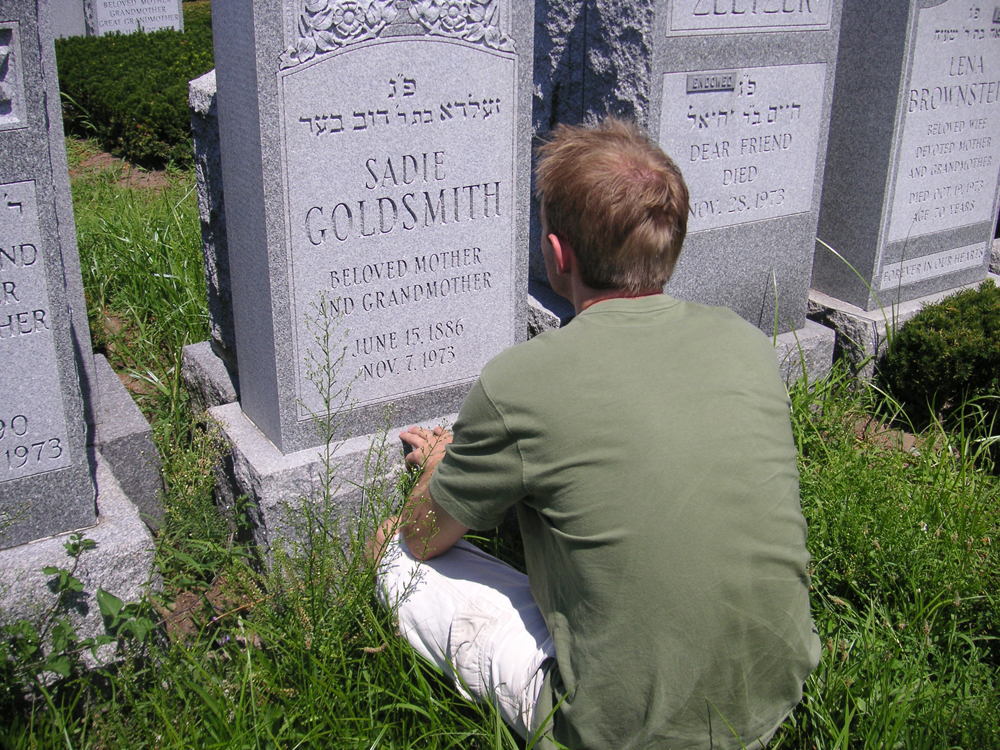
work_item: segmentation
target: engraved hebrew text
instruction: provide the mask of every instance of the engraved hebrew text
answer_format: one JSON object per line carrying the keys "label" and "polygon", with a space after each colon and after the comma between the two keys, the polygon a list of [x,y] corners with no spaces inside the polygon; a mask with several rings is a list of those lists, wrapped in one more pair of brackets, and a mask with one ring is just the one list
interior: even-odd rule
{"label": "engraved hebrew text", "polygon": [[919,10],[912,68],[904,95],[905,116],[899,148],[888,234],[889,241],[898,241],[992,220],[1000,170],[1000,33],[1000,24],[995,25],[978,4],[952,0],[936,7]]}
{"label": "engraved hebrew text", "polygon": [[688,228],[691,233],[811,211],[826,65],[816,64],[700,73],[674,73],[665,75],[660,145],[679,164],[690,191],[691,205]]}
{"label": "engraved hebrew text", "polygon": [[511,249],[514,245],[514,124],[510,102],[514,102],[515,62],[504,53],[446,42],[405,39],[349,49],[284,71],[279,76],[285,113],[283,123],[289,264],[301,421],[322,407],[306,376],[308,356],[315,351],[315,336],[305,322],[320,303],[348,334],[344,343],[344,377],[352,382],[351,400],[362,406],[473,380],[487,360],[513,341],[513,281]]}

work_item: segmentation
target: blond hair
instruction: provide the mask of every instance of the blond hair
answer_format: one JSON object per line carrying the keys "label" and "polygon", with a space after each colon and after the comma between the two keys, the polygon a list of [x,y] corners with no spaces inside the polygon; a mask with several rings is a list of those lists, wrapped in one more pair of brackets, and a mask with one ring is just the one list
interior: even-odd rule
{"label": "blond hair", "polygon": [[569,242],[578,258],[582,281],[592,289],[617,289],[637,293],[663,286],[671,276],[685,236],[689,195],[680,172],[672,160],[634,124],[611,118],[594,127],[558,125],[549,141],[537,148],[536,193],[546,213],[549,231]]}

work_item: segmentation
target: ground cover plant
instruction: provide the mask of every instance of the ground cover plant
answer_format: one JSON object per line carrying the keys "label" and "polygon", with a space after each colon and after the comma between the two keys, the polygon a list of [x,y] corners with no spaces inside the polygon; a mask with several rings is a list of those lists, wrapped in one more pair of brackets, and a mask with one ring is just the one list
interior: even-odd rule
{"label": "ground cover plant", "polygon": [[[261,568],[211,502],[212,471],[220,456],[209,425],[192,411],[178,376],[180,347],[207,335],[198,220],[188,171],[148,174],[109,159],[88,142],[70,144],[81,259],[95,344],[107,356],[152,422],[165,465],[167,518],[156,544],[165,589],[143,610],[107,610],[121,658],[112,668],[96,672],[71,671],[65,679],[12,657],[6,661],[6,689],[0,698],[0,746],[14,748],[285,748],[510,748],[519,745],[491,711],[466,703],[397,637],[391,616],[376,605],[373,571],[359,562],[359,546],[379,516],[400,500],[407,487],[388,470],[385,444],[372,451],[366,516],[345,526],[329,501],[335,484],[323,484],[299,513],[301,540],[277,551],[272,568]],[[933,425],[912,437],[886,427],[896,417],[880,394],[836,372],[829,380],[792,387],[792,420],[799,451],[803,510],[810,524],[813,616],[822,641],[822,664],[806,683],[804,697],[770,747],[824,750],[836,748],[985,748],[1000,746],[998,556],[1000,486],[977,435]],[[517,562],[518,552],[508,531],[479,542]],[[32,701],[9,689],[15,679],[30,687]],[[144,617],[158,628],[126,627]]]}
{"label": "ground cover plant", "polygon": [[189,165],[193,159],[190,137],[190,117],[187,101],[189,81],[206,73],[215,66],[209,0],[183,3],[185,31],[180,32],[169,29],[154,32],[94,37],[74,37],[56,40],[56,51],[65,125],[71,133],[96,138],[104,149],[139,164],[161,167],[166,164]]}
{"label": "ground cover plant", "polygon": [[985,436],[991,435],[1000,402],[996,397],[1000,392],[1000,290],[989,278],[979,288],[963,290],[921,310],[894,335],[879,365],[879,380],[891,396],[902,405],[908,420],[922,426],[941,418],[949,426],[975,430],[977,419],[986,429]]}

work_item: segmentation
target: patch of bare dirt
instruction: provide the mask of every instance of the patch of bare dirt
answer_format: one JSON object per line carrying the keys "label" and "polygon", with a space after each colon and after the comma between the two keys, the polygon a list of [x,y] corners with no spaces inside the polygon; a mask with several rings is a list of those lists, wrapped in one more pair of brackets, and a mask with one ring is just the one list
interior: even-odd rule
{"label": "patch of bare dirt", "polygon": [[919,447],[919,440],[917,436],[903,430],[890,428],[883,424],[874,420],[862,418],[856,421],[854,425],[854,434],[858,440],[871,443],[887,450],[897,450],[907,452],[912,452]]}
{"label": "patch of bare dirt", "polygon": [[130,392],[137,395],[150,395],[156,392],[155,387],[147,381],[132,377],[126,373],[118,371],[117,375],[120,381],[125,387]]}
{"label": "patch of bare dirt", "polygon": [[203,628],[210,626],[220,617],[237,606],[234,602],[227,598],[223,592],[224,579],[219,579],[208,589],[202,592],[182,591],[168,607],[158,607],[159,614],[164,621],[168,635],[173,639],[179,638],[187,640],[201,632]]}
{"label": "patch of bare dirt", "polygon": [[[100,342],[100,347],[109,356],[117,353],[119,343],[124,339],[127,340],[129,333],[127,322],[117,316],[105,312],[101,317],[101,325],[91,328],[95,343]],[[153,395],[156,391],[156,386],[143,378],[136,378],[124,371],[116,371],[116,374],[123,386],[134,395]]]}
{"label": "patch of bare dirt", "polygon": [[119,317],[105,313],[104,316],[104,326],[107,332],[112,336],[116,336],[120,334],[124,326],[123,322]]}
{"label": "patch of bare dirt", "polygon": [[129,187],[151,189],[162,189],[170,186],[170,181],[163,170],[148,170],[137,167],[102,150],[86,158],[70,171],[70,177],[75,178],[98,172],[113,171],[120,173],[116,182],[119,187]]}

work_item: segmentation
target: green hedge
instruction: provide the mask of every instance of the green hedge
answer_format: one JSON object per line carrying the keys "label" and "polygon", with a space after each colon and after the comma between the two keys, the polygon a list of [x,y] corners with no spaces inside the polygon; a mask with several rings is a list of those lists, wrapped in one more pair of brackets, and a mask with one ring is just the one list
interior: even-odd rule
{"label": "green hedge", "polygon": [[101,37],[75,37],[55,41],[60,88],[63,95],[63,114],[67,132],[96,138],[104,149],[138,164],[155,167],[167,164],[188,165],[192,160],[190,117],[187,102],[188,82],[212,69],[214,65],[210,7],[208,2],[184,3],[185,31],[162,30],[148,34],[112,35]]}
{"label": "green hedge", "polygon": [[977,289],[962,291],[923,309],[895,334],[879,369],[883,386],[904,408],[919,427],[926,424],[934,417],[968,419],[967,403],[974,399],[986,415],[988,427],[1000,409],[1000,331],[1000,290],[988,279]]}

